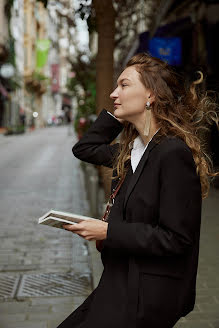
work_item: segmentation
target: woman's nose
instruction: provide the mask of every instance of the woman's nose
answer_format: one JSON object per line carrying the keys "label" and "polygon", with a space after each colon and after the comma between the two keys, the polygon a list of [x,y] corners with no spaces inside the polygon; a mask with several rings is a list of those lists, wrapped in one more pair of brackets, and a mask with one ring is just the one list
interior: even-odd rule
{"label": "woman's nose", "polygon": [[118,97],[117,93],[116,89],[117,91],[117,87],[110,95],[111,100],[112,99],[116,99]]}

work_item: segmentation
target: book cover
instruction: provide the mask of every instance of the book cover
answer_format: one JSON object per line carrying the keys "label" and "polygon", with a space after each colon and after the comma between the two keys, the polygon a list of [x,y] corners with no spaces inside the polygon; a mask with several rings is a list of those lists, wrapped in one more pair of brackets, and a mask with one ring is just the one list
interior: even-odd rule
{"label": "book cover", "polygon": [[97,219],[90,217],[77,214],[73,213],[58,211],[51,209],[51,210],[38,219],[38,224],[42,224],[47,225],[49,226],[63,229],[62,225],[66,223],[67,224],[76,224],[84,220],[92,219],[93,220],[97,220]]}

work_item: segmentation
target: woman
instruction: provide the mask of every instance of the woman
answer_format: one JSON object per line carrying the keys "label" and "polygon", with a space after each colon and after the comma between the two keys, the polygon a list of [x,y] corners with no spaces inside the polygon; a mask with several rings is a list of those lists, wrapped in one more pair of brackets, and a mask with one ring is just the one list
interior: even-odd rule
{"label": "woman", "polygon": [[[142,52],[131,58],[118,80],[118,85],[110,96],[114,103],[114,115],[103,109],[98,117],[85,135],[73,148],[74,155],[84,161],[113,168],[112,191],[123,180],[121,187],[117,194],[107,221],[90,221],[64,227],[88,240],[102,240],[101,257],[104,269],[98,286],[89,296],[59,327],[102,328],[172,328],[181,316],[185,316],[194,308],[199,246],[202,198],[207,197],[209,186],[207,175],[214,175],[204,154],[198,134],[201,122],[211,114],[211,118],[216,120],[214,104],[209,102],[207,97],[197,98],[193,84],[190,91],[186,91],[180,80],[167,64]],[[109,144],[121,133],[120,143]]]}

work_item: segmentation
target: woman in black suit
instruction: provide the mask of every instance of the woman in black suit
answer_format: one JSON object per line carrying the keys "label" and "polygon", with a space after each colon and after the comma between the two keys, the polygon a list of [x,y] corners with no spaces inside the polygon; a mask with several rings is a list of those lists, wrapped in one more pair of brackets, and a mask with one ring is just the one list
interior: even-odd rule
{"label": "woman in black suit", "polygon": [[[89,240],[102,240],[101,258],[104,268],[99,284],[89,296],[59,327],[90,328],[172,328],[181,316],[185,316],[193,309],[195,301],[202,200],[208,193],[209,184],[207,176],[214,175],[204,154],[198,132],[204,118],[208,116],[209,109],[214,110],[214,105],[196,96],[194,85],[187,92],[179,79],[166,63],[142,53],[131,58],[118,80],[118,85],[110,96],[114,101],[114,115],[103,109],[86,134],[73,146],[73,152],[76,157],[84,161],[113,168],[111,192],[115,189],[119,182],[123,181],[109,215],[107,222],[101,221],[94,222],[90,220],[76,225],[65,225],[65,228]],[[121,132],[120,143],[110,144]]]}

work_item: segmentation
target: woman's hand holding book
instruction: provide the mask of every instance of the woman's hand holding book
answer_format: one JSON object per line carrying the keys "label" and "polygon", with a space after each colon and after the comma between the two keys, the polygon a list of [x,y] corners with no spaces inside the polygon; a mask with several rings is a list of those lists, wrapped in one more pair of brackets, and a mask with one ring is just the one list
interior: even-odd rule
{"label": "woman's hand holding book", "polygon": [[90,241],[93,240],[102,240],[106,239],[107,235],[107,233],[108,223],[101,220],[84,220],[79,223],[73,225],[69,224],[67,224],[63,225],[63,228],[67,230],[77,234],[85,239]]}

